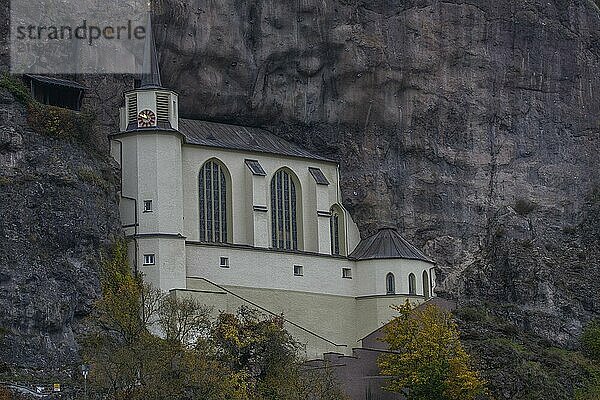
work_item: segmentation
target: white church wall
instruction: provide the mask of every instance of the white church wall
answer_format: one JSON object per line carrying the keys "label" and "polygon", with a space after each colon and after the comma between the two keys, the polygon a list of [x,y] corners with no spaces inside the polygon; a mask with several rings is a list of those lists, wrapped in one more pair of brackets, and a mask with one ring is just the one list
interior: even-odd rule
{"label": "white church wall", "polygon": [[[342,258],[330,257],[257,249],[244,249],[204,244],[189,243],[186,247],[187,259],[187,276],[207,279],[212,282],[222,285],[241,286],[256,288],[281,289],[347,296],[355,296],[355,279],[342,278],[342,268],[353,268],[355,262]],[[229,257],[230,268],[220,268],[220,257]],[[294,276],[294,265],[302,266],[303,276]]]}
{"label": "white church wall", "polygon": [[284,325],[293,337],[306,346],[306,357],[311,358],[321,357],[324,352],[334,351],[349,354],[359,338],[356,332],[355,298],[351,297],[271,289],[253,288],[224,285],[222,291],[200,279],[194,279],[188,278],[188,291],[178,291],[178,295],[188,295],[213,308],[213,318],[221,311],[234,313],[242,306],[254,308],[266,314],[270,313],[278,315],[282,314],[287,321]]}
{"label": "white church wall", "polygon": [[401,305],[408,301],[415,306],[423,302],[424,298],[417,296],[395,295],[381,295],[376,296],[356,298],[356,313],[357,317],[356,324],[356,330],[358,338],[363,338],[375,330],[384,325],[399,313],[391,307]]}
{"label": "white church wall", "polygon": [[[122,169],[121,178],[121,182],[122,196],[137,198],[137,141],[135,137],[131,136],[124,136],[117,140],[111,140],[111,154],[115,160],[119,163]],[[130,199],[121,197],[119,203],[119,207],[121,222],[125,225],[130,225],[135,223],[136,219],[135,210],[136,212],[136,205],[134,201]],[[132,234],[134,230],[130,228],[125,230],[127,234]]]}
{"label": "white church wall", "polygon": [[344,209],[345,213],[345,224],[347,249],[348,255],[352,253],[361,240],[359,230],[356,224],[351,217],[350,213]]}
{"label": "white church wall", "polygon": [[386,277],[389,272],[394,273],[395,283],[395,293],[402,294],[409,294],[408,279],[410,273],[414,273],[416,280],[416,295],[423,295],[422,276],[423,271],[431,268],[432,264],[420,260],[398,259],[380,259],[376,260],[362,260],[356,262],[356,275],[357,279],[356,296],[386,295]]}
{"label": "white church wall", "polygon": [[[183,189],[181,169],[182,162],[181,157],[181,140],[178,135],[153,133],[138,135],[137,140],[138,168],[138,185],[139,231],[145,233],[158,233],[179,234],[183,233]],[[153,212],[144,213],[142,209],[144,200],[153,200]]]}
{"label": "white church wall", "polygon": [[[270,184],[272,176],[281,168],[286,167],[293,171],[299,180],[302,206],[297,212],[302,234],[299,238],[299,248],[308,251],[318,252],[320,249],[329,248],[328,243],[319,243],[319,238],[328,237],[329,233],[323,235],[318,232],[317,213],[317,198],[314,180],[307,167],[317,167],[321,169],[331,184],[323,188],[319,198],[323,205],[329,202],[326,212],[331,205],[337,202],[339,197],[339,189],[337,185],[337,164],[307,159],[281,156],[263,153],[241,152],[226,149],[210,148],[201,146],[183,145],[184,214],[184,235],[191,240],[199,240],[198,191],[198,174],[202,165],[211,158],[216,158],[222,162],[230,172],[232,180],[231,190],[232,194],[232,217],[233,243],[251,245],[263,244],[267,247],[271,246],[270,233]],[[248,169],[244,162],[245,158],[258,160],[268,174],[264,177],[252,177],[252,193],[248,193],[249,187],[247,180]],[[253,206],[266,206],[269,212],[255,213]],[[251,204],[250,200],[262,204]],[[258,222],[260,226],[253,226]],[[265,221],[267,230],[264,229]]]}
{"label": "white church wall", "polygon": [[198,180],[200,168],[208,160],[215,158],[224,164],[231,176],[231,187],[227,188],[231,191],[231,222],[228,227],[230,240],[234,243],[245,244],[250,244],[247,232],[247,221],[249,210],[251,206],[246,203],[247,199],[245,188],[244,175],[245,171],[244,156],[237,152],[186,145],[182,147],[183,155],[183,182],[184,204],[184,236],[191,240],[199,240],[199,185]]}
{"label": "white church wall", "polygon": [[[185,288],[186,283],[185,256],[185,239],[164,237],[137,238],[138,250],[138,271],[143,275],[144,281],[150,283],[151,285],[164,291],[175,289]],[[154,254],[154,265],[144,265],[144,255]]]}

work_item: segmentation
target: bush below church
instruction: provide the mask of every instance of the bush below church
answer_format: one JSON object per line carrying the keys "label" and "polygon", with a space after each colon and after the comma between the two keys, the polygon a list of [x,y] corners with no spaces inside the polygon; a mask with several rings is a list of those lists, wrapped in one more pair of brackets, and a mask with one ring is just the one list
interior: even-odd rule
{"label": "bush below church", "polygon": [[[190,298],[177,298],[170,295],[164,295],[144,284],[140,278],[132,274],[127,261],[125,244],[118,243],[111,259],[103,264],[102,279],[103,298],[98,302],[92,322],[93,331],[84,341],[84,359],[92,368],[89,376],[91,397],[130,400],[140,399],[265,400],[295,400],[306,399],[339,400],[345,397],[327,369],[316,373],[304,370],[300,353],[300,346],[283,327],[283,318],[275,316],[265,316],[244,307],[235,314],[221,313],[215,321],[210,319],[210,310]],[[150,331],[161,332],[157,336]]]}

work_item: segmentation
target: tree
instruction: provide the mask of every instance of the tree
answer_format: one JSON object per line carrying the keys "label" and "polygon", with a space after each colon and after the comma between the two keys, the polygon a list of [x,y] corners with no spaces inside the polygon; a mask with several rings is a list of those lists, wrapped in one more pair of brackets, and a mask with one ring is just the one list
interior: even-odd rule
{"label": "tree", "polygon": [[582,333],[580,341],[584,355],[590,360],[593,366],[588,370],[590,375],[583,388],[578,388],[575,392],[575,400],[600,400],[600,367],[598,363],[600,360],[600,320],[594,320],[587,324]]}
{"label": "tree", "polygon": [[192,298],[164,294],[143,283],[140,277],[132,273],[127,260],[125,243],[118,243],[115,247],[112,257],[103,263],[101,278],[103,297],[98,301],[91,325],[92,330],[83,343],[84,361],[92,366],[89,379],[94,397],[118,400],[161,399],[218,400],[340,400],[345,399],[330,370],[305,372],[299,351],[300,346],[283,327],[284,319],[278,316],[267,316],[248,308],[242,308],[235,314],[221,313],[214,323],[210,317],[210,310]]}
{"label": "tree", "polygon": [[213,326],[211,337],[211,344],[217,352],[217,358],[233,370],[246,376],[251,398],[258,400],[342,400],[347,398],[333,376],[332,368],[311,369],[305,366],[300,355],[301,346],[284,328],[284,320],[282,316],[264,315],[253,309],[241,307],[236,314],[221,313]]}
{"label": "tree", "polygon": [[291,391],[291,385],[297,371],[299,343],[295,341],[283,327],[283,318],[276,316],[265,316],[253,309],[243,307],[235,314],[221,313],[213,327],[211,338],[211,343],[217,351],[218,359],[235,371],[246,375],[250,386],[257,396],[266,399],[281,399]]}
{"label": "tree", "polygon": [[404,305],[393,307],[401,314],[396,317],[386,326],[383,341],[387,342],[392,353],[385,354],[377,360],[382,374],[392,377],[387,390],[403,393],[408,400],[470,400],[486,392],[485,383],[478,372],[470,367],[470,358],[460,343],[458,329],[450,313],[442,310],[437,306],[429,304],[414,310],[407,301]]}
{"label": "tree", "polygon": [[0,386],[0,400],[9,400],[13,399],[12,393],[9,390],[2,386]]}
{"label": "tree", "polygon": [[[84,360],[92,366],[89,378],[92,390],[98,397],[128,400],[145,399],[205,399],[210,400],[247,399],[243,377],[227,368],[200,347],[195,346],[210,326],[209,310],[189,298],[180,299],[153,289],[132,273],[127,260],[126,245],[122,242],[116,244],[112,257],[103,264],[101,279],[103,297],[98,301],[92,323],[93,331],[85,339],[83,349]],[[161,336],[153,335],[148,328],[154,328],[162,332]]]}

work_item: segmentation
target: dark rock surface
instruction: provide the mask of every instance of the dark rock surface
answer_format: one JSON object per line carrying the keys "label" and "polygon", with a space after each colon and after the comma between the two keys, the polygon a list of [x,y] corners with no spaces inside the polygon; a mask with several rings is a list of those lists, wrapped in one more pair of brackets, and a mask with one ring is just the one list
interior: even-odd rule
{"label": "dark rock surface", "polygon": [[[288,1],[246,0],[211,2],[200,0],[163,0],[155,20],[164,84],[179,91],[183,116],[265,127],[340,161],[344,204],[351,211],[364,236],[382,225],[394,225],[439,263],[442,293],[488,309],[517,336],[532,335],[541,347],[576,347],[581,326],[600,314],[600,292],[595,284],[600,273],[599,235],[600,95],[600,12],[590,0],[460,1],[409,0],[405,1],[313,0]],[[0,325],[12,330],[4,348],[9,360],[40,365],[64,355],[74,356],[73,330],[99,291],[97,284],[97,252],[114,233],[118,224],[113,191],[88,182],[77,177],[77,170],[89,170],[111,183],[112,171],[106,163],[79,146],[36,135],[25,127],[23,109],[4,94],[0,106],[0,180],[12,184],[0,186]],[[519,398],[528,379],[503,356],[510,344],[492,342],[502,333],[468,320],[462,326],[471,345],[493,377],[501,381],[520,374],[513,391],[498,392],[500,398]],[[119,104],[124,79],[91,78],[87,103],[94,107],[107,131],[114,129],[113,105]],[[564,373],[555,398],[567,398],[570,375]],[[0,59],[6,60],[6,46],[1,46]],[[551,363],[539,364],[542,370],[554,368]],[[536,363],[535,357],[518,355],[522,359]]]}
{"label": "dark rock surface", "polygon": [[[598,195],[600,180],[600,13],[597,4],[588,0],[411,1],[307,0],[292,3],[269,0],[212,2],[180,0],[164,0],[157,17],[163,81],[180,92],[182,114],[197,118],[262,126],[341,161],[343,201],[365,235],[382,225],[394,224],[439,263],[441,294],[489,309],[498,320],[533,338],[529,351],[556,346],[576,348],[581,327],[600,314],[600,292],[595,284],[600,274]],[[480,354],[489,377],[515,386],[496,391],[500,399],[527,397],[521,386],[540,377],[523,372],[532,365],[551,370],[554,361],[539,364],[529,359],[520,369],[503,359],[489,342],[499,335],[489,331],[487,336],[469,335],[471,348]],[[572,396],[571,374],[547,376],[560,390],[547,390],[558,399]],[[544,398],[543,384],[527,398]],[[467,332],[480,326],[468,323],[462,327]]]}
{"label": "dark rock surface", "polygon": [[100,292],[98,274],[101,255],[120,233],[116,188],[118,184],[116,169],[104,157],[73,140],[67,141],[38,134],[27,128],[27,110],[4,90],[0,90],[0,329],[0,363],[20,367],[49,370],[79,361],[76,337]]}
{"label": "dark rock surface", "polygon": [[600,275],[600,260],[590,241],[598,238],[598,226],[591,226],[584,236],[577,227],[590,216],[589,202],[599,185],[600,105],[600,14],[597,6],[589,0],[412,1],[302,0],[292,4],[269,0],[217,2],[165,0],[157,16],[164,82],[181,93],[181,113],[193,117],[264,126],[341,161],[344,201],[365,235],[380,225],[394,224],[439,262],[444,289],[449,295],[517,304],[522,312],[512,318],[559,345],[575,346],[581,325],[600,312],[600,293],[588,278]]}

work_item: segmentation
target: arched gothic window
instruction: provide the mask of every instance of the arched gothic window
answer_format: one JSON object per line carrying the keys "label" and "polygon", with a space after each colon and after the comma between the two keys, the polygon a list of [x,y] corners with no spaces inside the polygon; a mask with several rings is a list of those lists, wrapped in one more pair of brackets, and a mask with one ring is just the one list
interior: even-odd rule
{"label": "arched gothic window", "polygon": [[271,181],[271,208],[272,248],[292,250],[298,250],[298,233],[297,210],[297,191],[295,182],[290,172],[285,169],[281,169],[276,172]]}
{"label": "arched gothic window", "polygon": [[388,273],[386,276],[386,294],[395,294],[395,278],[393,274],[392,273]]}
{"label": "arched gothic window", "polygon": [[412,273],[410,273],[408,278],[409,280],[409,294],[412,295],[416,295],[416,278],[414,274]]}
{"label": "arched gothic window", "polygon": [[340,221],[342,217],[336,208],[332,207],[331,211],[330,224],[331,248],[331,255],[340,255],[341,253],[340,248],[341,250],[341,225],[342,221]]}
{"label": "arched gothic window", "polygon": [[427,271],[425,270],[423,273],[422,277],[423,279],[423,294],[426,300],[427,299],[430,297],[430,289],[429,276]]}
{"label": "arched gothic window", "polygon": [[228,223],[227,219],[228,211],[228,191],[226,173],[225,167],[219,162],[215,160],[208,160],[202,167],[199,174],[199,206],[200,228],[200,241],[207,242],[228,242]]}

